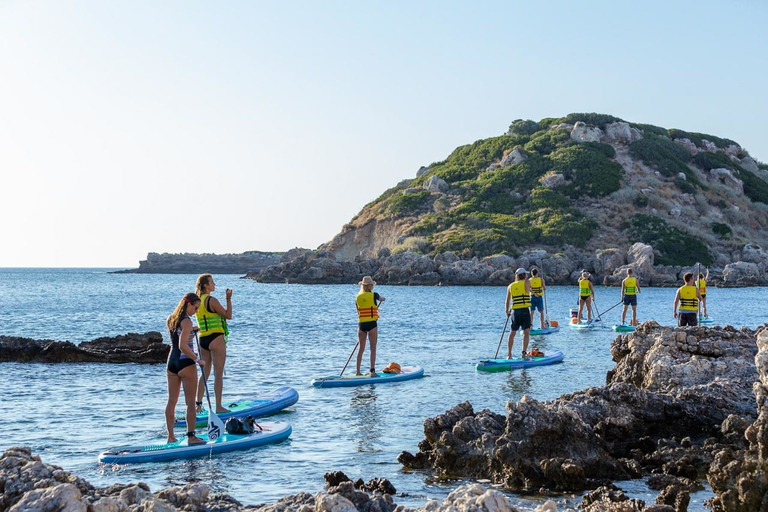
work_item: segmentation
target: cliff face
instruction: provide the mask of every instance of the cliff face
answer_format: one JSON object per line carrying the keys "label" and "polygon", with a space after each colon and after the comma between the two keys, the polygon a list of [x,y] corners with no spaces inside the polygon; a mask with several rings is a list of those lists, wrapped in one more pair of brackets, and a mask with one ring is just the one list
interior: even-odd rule
{"label": "cliff face", "polygon": [[513,122],[508,133],[458,148],[445,160],[419,170],[415,178],[400,183],[363,208],[333,239],[319,248],[339,260],[350,261],[359,255],[372,256],[384,248],[396,253],[409,250],[433,256],[449,250],[465,258],[505,254],[515,257],[532,248],[593,258],[596,250],[612,247],[627,252],[636,241],[652,246],[658,265],[712,264],[721,267],[737,260],[745,244],[768,245],[768,166],[755,161],[737,142],[714,136],[627,122],[611,116],[596,114],[571,114],[563,118]]}

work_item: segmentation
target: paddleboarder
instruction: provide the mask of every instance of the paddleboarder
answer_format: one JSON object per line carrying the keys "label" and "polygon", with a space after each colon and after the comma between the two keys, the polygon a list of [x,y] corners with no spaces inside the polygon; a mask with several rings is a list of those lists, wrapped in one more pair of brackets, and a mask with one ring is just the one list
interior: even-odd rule
{"label": "paddleboarder", "polygon": [[379,317],[378,310],[378,305],[386,299],[373,291],[376,282],[369,276],[364,276],[362,280],[358,283],[360,286],[360,290],[356,297],[356,307],[358,315],[358,340],[359,348],[356,361],[356,375],[361,375],[361,367],[363,355],[366,344],[366,339],[370,341],[370,376],[377,376],[375,369],[377,342],[377,321]]}
{"label": "paddleboarder", "polygon": [[696,285],[700,293],[701,297],[701,301],[704,317],[708,318],[707,307],[707,297],[706,299],[707,290],[706,290],[709,271],[707,268],[706,275],[699,273],[698,278]]}
{"label": "paddleboarder", "polygon": [[529,280],[531,289],[531,304],[530,308],[532,322],[536,311],[534,310],[538,310],[540,317],[541,329],[544,330],[549,326],[545,326],[544,305],[543,295],[546,289],[546,285],[543,278],[539,276],[539,270],[535,267],[531,267],[531,276]]}
{"label": "paddleboarder", "polygon": [[226,338],[229,332],[227,321],[232,319],[232,289],[225,289],[226,308],[222,306],[218,299],[210,295],[216,288],[214,280],[211,274],[202,274],[197,278],[196,287],[201,303],[196,315],[200,336],[201,356],[206,362],[198,385],[196,406],[199,413],[202,409],[202,400],[204,392],[204,386],[203,379],[207,380],[213,366],[214,380],[214,388],[216,413],[225,413],[230,411],[222,405],[223,380],[224,368],[227,356],[226,345]]}
{"label": "paddleboarder", "polygon": [[691,271],[684,274],[684,285],[677,290],[674,301],[673,308],[673,312],[674,318],[678,319],[678,326],[697,326],[698,306],[701,299],[701,295],[698,288],[694,285],[694,275]]}
{"label": "paddleboarder", "polygon": [[206,443],[201,439],[196,437],[194,428],[196,417],[195,404],[198,380],[197,369],[197,364],[205,364],[194,351],[195,335],[196,328],[190,317],[197,312],[201,302],[199,297],[194,293],[187,293],[180,301],[172,314],[168,317],[166,322],[172,346],[167,362],[166,374],[167,378],[168,398],[165,410],[165,416],[167,431],[167,443],[176,443],[177,439],[174,434],[175,409],[180,393],[180,388],[183,386],[186,406],[187,442],[190,445]]}
{"label": "paddleboarder", "polygon": [[622,318],[622,325],[624,325],[628,307],[632,306],[632,319],[629,325],[638,326],[637,315],[637,296],[641,291],[637,279],[634,275],[632,268],[626,268],[627,277],[622,281],[621,294],[623,303]]}
{"label": "paddleboarder", "polygon": [[586,305],[587,313],[588,323],[592,323],[592,313],[591,308],[592,298],[594,295],[594,287],[589,279],[590,273],[584,269],[578,282],[579,286],[579,299],[578,322],[581,322],[583,309]]}
{"label": "paddleboarder", "polygon": [[529,342],[530,330],[532,325],[531,316],[531,284],[527,277],[527,271],[523,268],[518,268],[515,277],[515,281],[508,286],[505,303],[505,311],[507,316],[512,316],[511,330],[508,339],[508,346],[507,359],[512,359],[512,351],[516,334],[519,329],[523,329],[523,346],[521,358],[526,358],[526,354]]}

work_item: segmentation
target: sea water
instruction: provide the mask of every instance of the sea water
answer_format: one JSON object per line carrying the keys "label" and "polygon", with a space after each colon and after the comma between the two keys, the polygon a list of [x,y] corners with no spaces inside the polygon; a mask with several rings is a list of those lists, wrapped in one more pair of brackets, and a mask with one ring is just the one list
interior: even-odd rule
{"label": "sea water", "polygon": [[[423,436],[423,420],[468,400],[477,412],[485,408],[504,415],[507,401],[516,401],[525,395],[544,401],[605,382],[606,372],[614,366],[608,347],[618,334],[605,330],[573,331],[567,327],[569,311],[576,304],[577,287],[549,286],[547,298],[548,316],[563,326],[558,334],[533,339],[532,346],[544,351],[558,349],[566,354],[563,364],[490,374],[475,372],[476,361],[495,356],[505,323],[505,287],[436,287],[376,286],[376,291],[386,298],[380,310],[377,370],[392,362],[425,367],[425,378],[387,385],[315,390],[309,383],[313,378],[338,374],[357,342],[354,298],[360,286],[261,284],[232,275],[216,275],[217,297],[223,298],[225,288],[232,288],[234,308],[224,386],[225,402],[289,385],[299,390],[299,403],[272,418],[293,425],[291,440],[275,445],[200,459],[132,465],[99,465],[97,453],[117,445],[164,442],[164,408],[167,396],[164,364],[36,364],[0,363],[0,413],[4,426],[0,449],[27,444],[48,463],[56,464],[98,486],[144,481],[154,490],[199,479],[247,504],[266,503],[299,491],[316,492],[324,488],[323,473],[340,469],[352,478],[388,477],[401,494],[396,502],[417,507],[430,498],[440,499],[462,482],[435,479],[429,472],[405,471],[395,458],[402,450],[414,452]],[[79,342],[131,332],[164,331],[164,321],[184,293],[194,291],[195,275],[114,274],[108,269],[0,269],[0,335]],[[722,289],[708,288],[708,310],[718,324],[755,327],[764,323],[766,288]],[[673,288],[641,288],[638,318],[673,326]],[[607,310],[620,300],[620,289],[596,286],[596,301],[607,327],[619,321],[622,306]],[[640,482],[619,483],[631,495],[652,502],[655,495]],[[533,505],[545,498],[508,494],[514,503]],[[704,510],[702,502],[711,492],[694,493],[690,510]],[[558,497],[560,503],[579,503],[579,497]],[[520,352],[522,339],[517,337],[514,353]],[[369,368],[367,350],[361,369]],[[345,372],[354,372],[355,358]],[[498,354],[505,357],[505,341]]]}

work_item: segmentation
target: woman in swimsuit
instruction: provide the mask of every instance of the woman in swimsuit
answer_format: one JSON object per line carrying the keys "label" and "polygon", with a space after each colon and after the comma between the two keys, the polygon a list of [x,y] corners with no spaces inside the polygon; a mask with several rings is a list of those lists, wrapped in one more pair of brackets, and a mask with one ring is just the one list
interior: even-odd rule
{"label": "woman in swimsuit", "polygon": [[166,426],[168,434],[167,443],[176,443],[177,439],[174,434],[175,409],[180,393],[180,388],[183,387],[186,407],[187,441],[189,445],[206,443],[201,439],[196,437],[194,429],[196,419],[195,402],[197,387],[197,365],[206,363],[198,357],[194,350],[194,342],[196,329],[190,317],[196,313],[200,305],[200,299],[195,293],[187,293],[180,301],[173,313],[169,316],[166,322],[172,344],[172,348],[168,358],[166,371],[168,390],[168,399],[165,411]]}

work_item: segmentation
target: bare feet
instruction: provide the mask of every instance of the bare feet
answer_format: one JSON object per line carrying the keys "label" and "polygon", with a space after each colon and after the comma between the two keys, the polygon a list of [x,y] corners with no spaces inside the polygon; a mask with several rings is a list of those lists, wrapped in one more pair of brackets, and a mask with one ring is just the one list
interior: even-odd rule
{"label": "bare feet", "polygon": [[219,414],[227,413],[232,412],[228,409],[223,407],[219,408],[218,407],[216,413]]}
{"label": "bare feet", "polygon": [[177,438],[175,437],[168,437],[166,443],[168,444],[172,444],[178,442]]}
{"label": "bare feet", "polygon": [[188,445],[193,445],[206,444],[204,440],[195,436],[188,436],[187,441]]}

